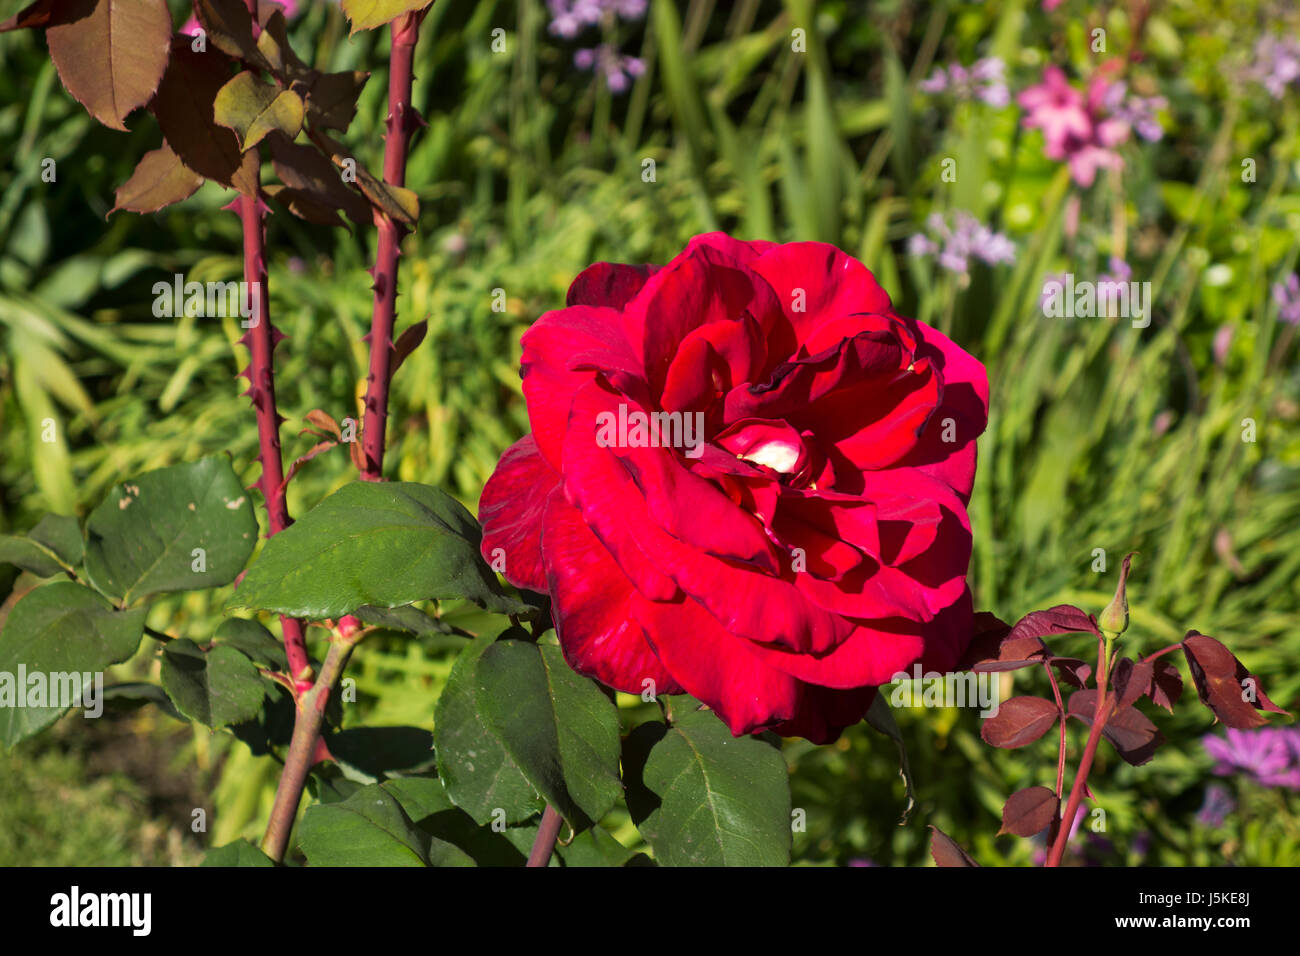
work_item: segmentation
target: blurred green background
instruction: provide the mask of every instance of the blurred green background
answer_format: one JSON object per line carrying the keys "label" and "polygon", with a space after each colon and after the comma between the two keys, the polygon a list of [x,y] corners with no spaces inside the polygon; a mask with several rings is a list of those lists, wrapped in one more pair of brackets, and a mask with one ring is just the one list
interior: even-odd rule
{"label": "blurred green background", "polygon": [[[1300,482],[1300,384],[1294,334],[1270,294],[1300,257],[1300,93],[1275,96],[1250,76],[1259,38],[1297,35],[1295,12],[1280,4],[1197,1],[1121,4],[962,3],[650,0],[643,16],[608,20],[571,40],[550,30],[552,12],[539,0],[437,0],[420,34],[415,99],[429,125],[415,137],[406,180],[421,196],[421,226],[403,245],[398,328],[427,317],[430,336],[400,370],[393,389],[388,476],[443,486],[473,509],[500,452],[528,429],[518,378],[519,336],[592,261],[667,262],[693,234],[721,228],[740,238],[831,241],[863,260],[905,312],[940,326],[988,366],[993,402],[972,502],[975,605],[1007,619],[1060,602],[1104,607],[1124,553],[1135,550],[1128,648],[1151,651],[1195,628],[1227,642],[1283,707],[1300,705]],[[39,32],[0,36],[0,534],[28,529],[46,511],[83,515],[119,480],[153,468],[227,450],[246,481],[256,478],[254,419],[235,376],[246,360],[234,319],[154,319],[153,282],[238,278],[240,227],[215,185],[155,215],[106,214],[138,158],[161,141],[155,122],[141,111],[126,135],[100,128],[61,87]],[[278,766],[238,742],[141,707],[90,723],[73,718],[0,758],[0,863],[195,863],[206,847],[261,834]],[[1006,795],[1055,776],[1054,740],[1007,753],[983,745],[973,710],[899,710],[918,796],[908,822],[894,744],[859,726],[830,748],[787,743],[796,806],[807,810],[807,830],[794,836],[799,863],[926,864],[927,824],[939,825],[987,865],[1031,863],[1035,844],[997,832]],[[1155,719],[1171,742],[1150,765],[1133,770],[1105,751],[1089,782],[1107,823],[1074,862],[1255,865],[1300,863],[1300,798],[1238,777],[1226,782],[1238,806],[1220,825],[1197,820],[1213,765],[1200,744],[1209,713],[1191,704]],[[302,416],[314,408],[354,418],[364,374],[374,236],[308,226],[277,207],[268,225],[272,320],[288,337],[276,354],[286,462],[312,447]],[[1122,170],[1081,189],[1023,125],[1015,97],[1055,62],[1078,85],[1106,60],[1120,60],[1131,87],[1166,98],[1159,142],[1129,141]],[[353,658],[359,701],[349,722],[430,725],[456,646],[380,635]],[[381,166],[387,32],[349,34],[336,5],[313,1],[291,24],[296,49],[321,68],[374,70],[347,141],[373,169]],[[1143,330],[1123,321],[1046,319],[1038,301],[1045,275],[1100,276],[1113,255],[1153,286],[1155,321]],[[1017,248],[1013,264],[974,263],[964,277],[907,250],[930,214],[962,210],[1008,237]],[[1012,100],[1003,107],[917,89],[937,67],[1001,57]],[[214,631],[221,594],[167,598],[150,615],[151,626],[200,639]],[[301,514],[354,473],[338,449],[307,464],[289,488],[290,513]],[[575,52],[600,43],[644,66],[623,91],[575,63]],[[155,647],[149,640],[116,677],[156,677]],[[1026,670],[1005,677],[1007,694],[1044,691]],[[0,593],[33,585],[0,567]],[[57,182],[41,181],[42,159],[56,160]],[[196,807],[206,808],[207,833],[190,829]],[[956,182],[943,181],[943,159],[956,159]],[[41,441],[44,419],[57,422],[55,442]],[[1092,52],[1094,29],[1105,30],[1106,53]],[[606,823],[623,839],[636,834],[617,818]],[[1242,159],[1255,160],[1256,181],[1244,181]]]}

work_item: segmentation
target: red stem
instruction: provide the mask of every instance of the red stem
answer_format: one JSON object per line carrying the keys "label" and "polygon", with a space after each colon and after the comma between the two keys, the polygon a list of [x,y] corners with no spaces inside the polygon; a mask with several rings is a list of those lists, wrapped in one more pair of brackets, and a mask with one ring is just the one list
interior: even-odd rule
{"label": "red stem", "polygon": [[[372,271],[374,296],[371,327],[369,335],[370,356],[362,447],[364,458],[363,481],[381,481],[382,474],[396,309],[399,245],[405,229],[385,214],[375,211],[378,234],[376,260]],[[423,12],[407,13],[391,23],[391,44],[384,166],[384,179],[389,185],[404,186],[408,146],[411,134],[418,121],[418,115],[411,106],[413,79],[413,57]]]}
{"label": "red stem", "polygon": [[1059,716],[1060,734],[1058,752],[1058,764],[1056,784],[1056,791],[1059,800],[1063,785],[1066,756],[1067,735],[1066,730],[1067,716],[1056,677],[1050,662],[1045,660],[1044,665],[1053,693]]}
{"label": "red stem", "polygon": [[[360,639],[360,621],[349,615],[341,618],[319,680],[301,685],[292,739],[263,841],[263,849],[273,860],[282,861],[310,767],[329,754],[319,741],[325,704],[336,681],[340,678],[354,642]],[[397,261],[402,229],[384,214],[374,213],[379,235],[376,262],[373,272],[375,297],[370,336],[370,364],[363,431],[364,480],[381,481],[395,317]],[[413,81],[413,55],[423,11],[402,16],[391,24],[392,40],[390,59],[388,132],[385,150],[384,179],[391,185],[404,186],[407,146],[417,117],[410,104]],[[278,436],[272,431],[276,452],[275,482],[267,481],[269,471],[263,470],[264,489],[275,488],[284,506]],[[257,0],[245,0],[255,20]],[[291,673],[304,673],[290,657]],[[301,628],[295,620],[296,631],[301,638]],[[256,153],[250,151],[254,163],[258,162]],[[289,632],[286,628],[286,649],[289,643]],[[274,401],[270,403],[274,420]],[[263,433],[259,416],[259,435]],[[305,643],[302,648],[305,667]]]}
{"label": "red stem", "polygon": [[263,852],[278,863],[283,859],[310,768],[329,753],[320,734],[329,697],[340,678],[357,639],[356,634],[348,634],[340,629],[335,632],[319,678],[309,690],[298,698],[293,732],[262,844]]}
{"label": "red stem", "polygon": [[[265,498],[268,514],[268,538],[292,524],[287,508],[281,448],[278,431],[283,418],[278,414],[275,391],[273,357],[275,346],[283,337],[271,324],[266,262],[262,196],[259,188],[252,196],[241,194],[236,202],[243,230],[244,274],[250,297],[251,326],[240,341],[251,351],[250,366],[241,373],[249,382],[248,394],[256,411],[262,471],[257,483]],[[291,747],[278,786],[264,842],[268,855],[277,862],[282,860],[307,773],[317,750],[315,746],[330,685],[315,690],[301,620],[281,616],[282,633],[297,710]],[[243,155],[243,176],[256,184],[260,178],[260,154],[256,147]],[[254,22],[257,18],[257,0],[245,0]]]}
{"label": "red stem", "polygon": [[1183,643],[1179,642],[1168,646],[1143,658],[1143,663],[1151,662],[1166,654],[1183,648]]}
{"label": "red stem", "polygon": [[548,803],[544,811],[541,823],[527,862],[526,867],[547,867],[558,837],[562,822],[562,816]]}
{"label": "red stem", "polygon": [[[283,419],[277,412],[272,352],[283,337],[271,324],[264,243],[264,229],[260,191],[251,197],[241,194],[237,202],[243,229],[244,275],[250,299],[252,325],[240,341],[251,351],[250,366],[242,373],[250,383],[247,391],[256,412],[262,470],[257,483],[266,501],[270,537],[292,524],[286,504],[280,440],[278,430]],[[311,681],[305,678],[309,664],[302,623],[294,618],[281,617],[282,629],[290,676],[300,691],[310,687]],[[244,174],[256,181],[260,170],[260,158],[255,148],[244,155]]]}
{"label": "red stem", "polygon": [[1085,748],[1055,840],[1045,865],[1049,867],[1059,867],[1069,840],[1073,822],[1101,737],[1108,715],[1107,684],[1109,663],[1105,657],[1105,642],[1099,639],[1097,687],[1097,699],[1092,726]]}

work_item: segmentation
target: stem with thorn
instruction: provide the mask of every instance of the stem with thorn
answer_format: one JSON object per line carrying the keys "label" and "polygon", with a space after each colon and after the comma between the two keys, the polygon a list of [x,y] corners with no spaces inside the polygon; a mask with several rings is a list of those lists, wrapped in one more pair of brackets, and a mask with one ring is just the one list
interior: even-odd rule
{"label": "stem with thorn", "polygon": [[[249,296],[251,325],[241,340],[251,353],[250,366],[241,373],[249,381],[248,394],[256,412],[261,473],[257,483],[267,504],[269,538],[292,524],[287,508],[279,429],[283,418],[278,414],[275,391],[273,353],[283,335],[273,327],[270,316],[262,196],[259,188],[253,195],[241,195],[235,200],[243,231],[244,276]],[[281,861],[312,757],[316,755],[321,716],[303,718],[305,713],[314,711],[314,702],[321,699],[320,712],[323,716],[323,696],[330,685],[313,681],[302,622],[282,615],[281,624],[290,680],[298,709],[288,761],[280,779],[264,843],[269,857]],[[255,147],[243,155],[243,176],[254,184],[260,180],[260,153]],[[257,21],[257,0],[245,0],[251,17]]]}
{"label": "stem with thorn", "polygon": [[[273,365],[273,350],[284,336],[272,326],[270,318],[261,197],[260,190],[254,196],[240,195],[236,203],[243,227],[244,274],[250,298],[251,326],[240,340],[251,352],[250,365],[241,373],[249,382],[247,391],[256,412],[261,470],[257,485],[263,493],[268,513],[268,538],[292,524],[286,503],[280,441],[278,431],[282,418],[277,412]],[[296,679],[309,665],[302,623],[296,619],[281,617],[282,631],[290,674]],[[244,174],[256,183],[260,168],[260,156],[254,148],[244,155]]]}
{"label": "stem with thorn", "polygon": [[[367,383],[363,432],[364,481],[381,481],[382,473],[395,323],[399,245],[406,229],[377,209],[374,214],[378,232],[376,259],[372,271],[374,296],[371,327],[369,335],[370,361]],[[403,15],[390,24],[391,46],[384,165],[384,181],[390,185],[404,187],[409,139],[420,118],[411,104],[414,51],[424,10]]]}
{"label": "stem with thorn", "polygon": [[[303,642],[300,664],[290,657],[290,673],[299,689],[293,734],[263,842],[263,849],[274,861],[282,861],[310,768],[330,755],[320,736],[327,697],[341,675],[353,647],[364,632],[355,617],[342,617],[319,677],[313,683]],[[370,336],[370,364],[363,431],[364,467],[361,478],[372,481],[381,480],[393,346],[398,246],[403,230],[388,217],[376,210],[375,217],[379,235],[376,262],[373,270],[375,298]],[[391,185],[404,186],[407,146],[418,117],[411,105],[414,48],[423,11],[401,16],[391,24],[392,44],[390,59],[388,132],[385,149],[384,179]],[[263,490],[274,489],[283,509],[283,480],[277,436],[272,431],[275,453],[274,481],[268,480],[269,468],[263,467]],[[301,641],[301,623],[285,621],[286,650],[290,642],[290,623]],[[274,340],[268,331],[267,368]],[[257,0],[246,0],[255,19]],[[268,405],[275,422],[273,390]],[[265,435],[259,406],[259,435]],[[253,164],[258,163],[256,151],[249,151]],[[246,250],[249,218],[245,216]],[[256,217],[260,245],[260,213]],[[256,314],[262,314],[264,299]],[[264,285],[253,287],[264,293]]]}

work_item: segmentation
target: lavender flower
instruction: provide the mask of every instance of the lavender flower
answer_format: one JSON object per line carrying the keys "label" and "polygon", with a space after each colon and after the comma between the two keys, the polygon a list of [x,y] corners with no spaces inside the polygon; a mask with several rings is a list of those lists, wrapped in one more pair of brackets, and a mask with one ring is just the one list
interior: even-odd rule
{"label": "lavender flower", "polygon": [[1300,276],[1293,272],[1283,283],[1275,283],[1272,287],[1272,296],[1279,308],[1279,318],[1283,321],[1293,325],[1300,324]]}
{"label": "lavender flower", "polygon": [[547,0],[551,15],[550,32],[569,39],[576,37],[585,27],[597,24],[607,17],[637,20],[644,16],[648,0]]}
{"label": "lavender flower", "polygon": [[931,76],[919,84],[921,92],[932,93],[950,92],[956,98],[965,100],[976,99],[996,108],[1007,106],[1011,99],[1004,78],[1005,64],[999,57],[991,57],[978,60],[968,69],[957,64],[937,68]]}
{"label": "lavender flower", "polygon": [[1105,283],[1117,284],[1129,282],[1132,276],[1131,267],[1123,260],[1111,255],[1108,261],[1109,272],[1102,274],[1098,279],[1098,284]]}
{"label": "lavender flower", "polygon": [[919,233],[910,237],[908,245],[909,254],[918,257],[937,255],[937,260],[941,266],[956,273],[965,274],[969,271],[969,260],[974,257],[991,265],[1015,262],[1015,245],[1005,236],[989,229],[967,212],[959,211],[953,214],[951,228],[942,214],[934,213],[927,218],[927,228],[939,241]]}
{"label": "lavender flower", "polygon": [[1300,728],[1261,728],[1253,730],[1239,730],[1228,728],[1225,739],[1211,734],[1202,739],[1207,752],[1217,761],[1213,772],[1220,776],[1230,776],[1242,770],[1260,785],[1267,787],[1284,787],[1300,791]]}
{"label": "lavender flower", "polygon": [[630,84],[631,78],[644,74],[644,64],[639,58],[624,56],[608,44],[602,44],[596,47],[580,49],[575,52],[574,61],[577,67],[584,70],[597,69],[604,75],[607,85],[611,92],[618,94],[624,92]]}
{"label": "lavender flower", "polygon": [[1300,42],[1288,37],[1264,36],[1257,41],[1254,51],[1253,61],[1254,65],[1247,75],[1264,86],[1274,98],[1281,99],[1288,87],[1300,79]]}
{"label": "lavender flower", "polygon": [[1159,141],[1163,135],[1163,129],[1156,117],[1156,112],[1168,105],[1164,96],[1145,97],[1128,93],[1127,84],[1118,80],[1108,88],[1103,99],[1103,106],[1112,118],[1126,124],[1143,139],[1149,142]]}
{"label": "lavender flower", "polygon": [[1206,789],[1202,805],[1196,815],[1197,822],[1203,826],[1216,828],[1223,826],[1227,818],[1236,808],[1236,804],[1228,790],[1220,784],[1214,783],[1209,785]]}
{"label": "lavender flower", "polygon": [[[547,0],[551,15],[550,32],[570,39],[576,37],[585,27],[603,22],[610,25],[617,18],[628,20],[640,19],[645,13],[648,0]],[[625,56],[607,42],[597,46],[575,50],[574,63],[581,70],[597,70],[603,74],[608,89],[615,94],[624,92],[630,85],[632,78],[642,75],[645,69],[643,62],[635,57]]]}

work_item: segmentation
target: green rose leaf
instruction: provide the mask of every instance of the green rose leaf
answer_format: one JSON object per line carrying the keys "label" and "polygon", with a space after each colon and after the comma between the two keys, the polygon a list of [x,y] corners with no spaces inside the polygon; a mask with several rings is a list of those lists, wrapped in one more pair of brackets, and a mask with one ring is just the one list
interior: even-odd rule
{"label": "green rose leaf", "polygon": [[648,863],[648,858],[624,846],[606,830],[600,827],[594,827],[575,837],[569,845],[556,848],[556,853],[564,866],[591,867],[618,867]]}
{"label": "green rose leaf", "polygon": [[901,815],[900,826],[906,822],[915,804],[916,797],[913,777],[904,740],[884,694],[877,693],[865,717],[866,722],[876,731],[891,739],[896,745],[899,756],[899,772],[904,784],[907,803]]}
{"label": "green rose leaf", "polygon": [[420,637],[436,634],[449,634],[454,633],[450,625],[411,605],[390,608],[363,606],[356,610],[355,616],[364,623],[398,631],[410,633]]}
{"label": "green rose leaf", "polygon": [[266,628],[256,621],[242,618],[229,618],[220,625],[213,636],[213,645],[227,645],[236,649],[255,662],[283,672],[288,670],[287,658],[282,643]]}
{"label": "green rose leaf", "polygon": [[640,830],[654,850],[657,863],[668,866],[788,866],[791,849],[791,801],[787,768],[779,750],[753,737],[735,738],[713,712],[696,710],[690,698],[678,699],[671,710],[678,716],[650,749],[642,773],[643,786],[658,799],[658,805],[641,818],[637,808],[632,809]]}
{"label": "green rose leaf", "polygon": [[230,646],[218,645],[206,652],[189,639],[181,638],[167,643],[163,650],[161,673],[162,686],[180,711],[190,718],[215,729],[252,719],[260,712],[267,686],[257,668],[244,654]]}
{"label": "green rose leaf", "polygon": [[51,514],[43,517],[26,536],[0,535],[0,563],[12,564],[41,577],[50,577],[71,569],[82,560],[84,551],[81,533],[77,520],[71,517]]}
{"label": "green rose leaf", "polygon": [[432,837],[415,826],[396,798],[378,784],[362,788],[343,801],[309,807],[304,814],[300,828],[299,842],[311,866],[473,866],[473,859],[456,847]]}
{"label": "green rose leaf", "polygon": [[107,705],[125,709],[137,709],[147,704],[154,704],[174,719],[188,724],[189,719],[177,710],[174,704],[160,685],[147,682],[122,682],[104,687],[103,698]]}
{"label": "green rose leaf", "polygon": [[87,522],[85,566],[92,585],[126,605],[142,595],[217,587],[230,583],[244,569],[257,540],[258,528],[251,503],[226,456],[217,456],[153,471],[115,486],[105,500],[91,514]]}
{"label": "green rose leaf", "polygon": [[506,823],[519,823],[541,812],[545,803],[500,738],[485,724],[481,714],[486,705],[481,699],[477,671],[482,654],[495,643],[495,636],[485,635],[473,641],[458,657],[435,707],[434,738],[439,774],[452,800],[478,824],[487,824],[503,810]]}
{"label": "green rose leaf", "polygon": [[523,613],[528,606],[505,596],[479,553],[480,530],[475,520],[457,501],[437,489],[416,483],[356,481],[342,487],[287,529],[270,539],[226,606],[273,611],[294,617],[335,619],[367,605],[394,607],[432,598],[465,597],[497,613]]}
{"label": "green rose leaf", "polygon": [[583,830],[599,820],[614,804],[622,790],[619,778],[619,728],[616,707],[592,682],[571,671],[558,647],[514,640],[500,640],[482,648],[472,666],[476,712],[472,716],[477,732],[462,723],[453,739],[439,744],[440,767],[454,800],[468,788],[470,805],[462,804],[477,820],[492,801],[480,789],[483,781],[495,779],[490,769],[513,765],[540,794],[559,811],[575,830]]}
{"label": "green rose leaf", "polygon": [[523,867],[538,828],[535,822],[500,830],[498,825],[480,826],[462,809],[453,804],[440,779],[435,777],[401,777],[386,781],[380,786],[396,798],[407,815],[419,829],[431,837],[430,855],[437,865],[436,857],[447,850],[441,844],[457,847],[481,866]]}
{"label": "green rose leaf", "polygon": [[385,777],[397,774],[412,774],[431,768],[434,762],[433,735],[426,729],[408,726],[393,726],[371,727],[361,726],[340,731],[327,737],[326,742],[334,759],[349,778],[365,783],[374,783]]}
{"label": "green rose leaf", "polygon": [[203,867],[274,867],[274,862],[256,846],[244,839],[240,839],[224,846],[209,850],[199,866]]}
{"label": "green rose leaf", "polygon": [[0,634],[0,738],[8,748],[48,727],[73,705],[67,702],[91,685],[86,677],[131,657],[139,646],[147,608],[119,612],[99,594],[79,584],[63,580],[28,591],[14,606]]}

